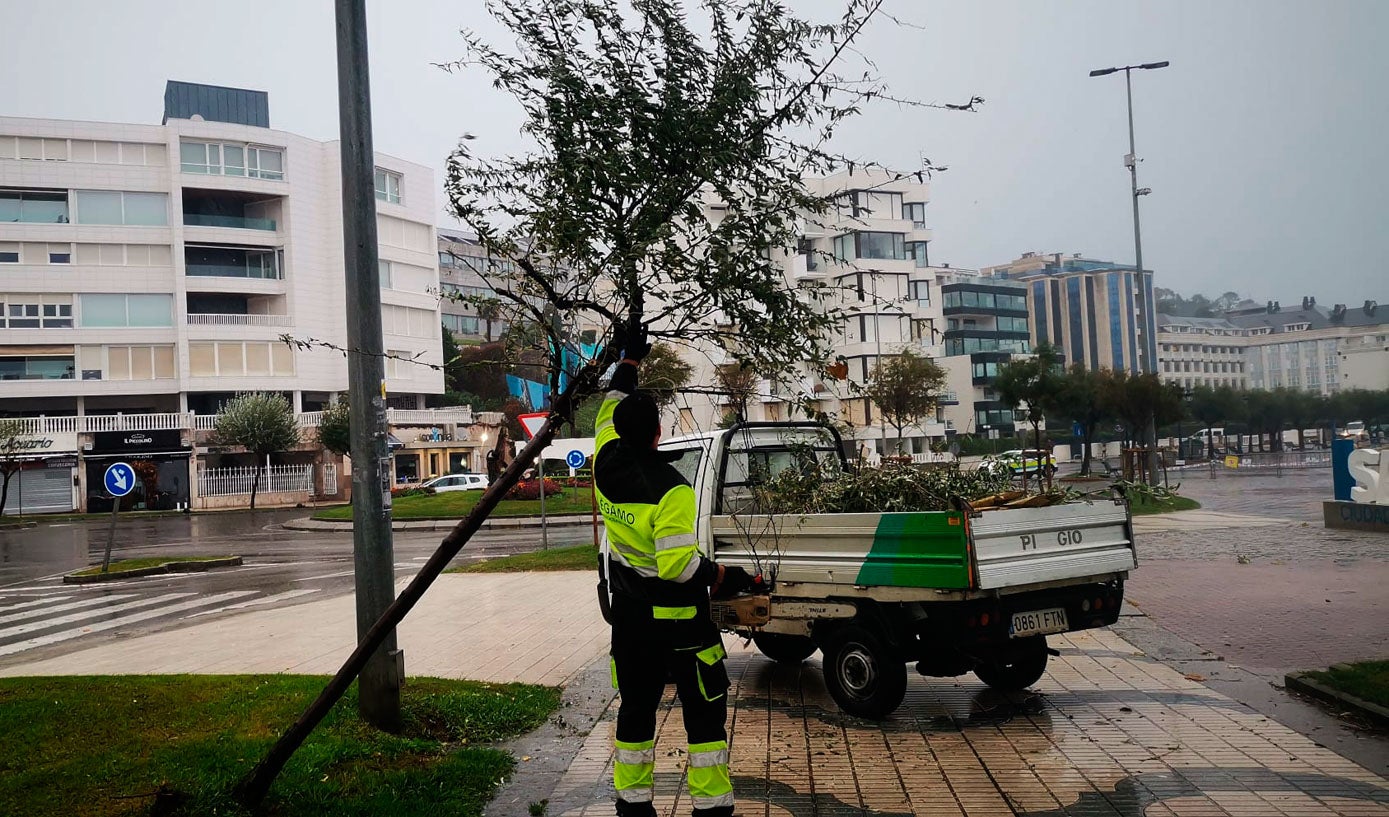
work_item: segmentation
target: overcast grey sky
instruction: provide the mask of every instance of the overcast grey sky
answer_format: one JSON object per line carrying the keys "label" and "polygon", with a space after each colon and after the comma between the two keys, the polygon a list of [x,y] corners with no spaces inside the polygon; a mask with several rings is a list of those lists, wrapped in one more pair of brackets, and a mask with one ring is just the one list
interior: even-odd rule
{"label": "overcast grey sky", "polygon": [[[963,101],[976,94],[988,100],[977,114],[872,107],[839,137],[841,151],[897,167],[915,168],[922,154],[950,170],[937,175],[928,216],[935,233],[931,260],[969,268],[1004,262],[1027,250],[1057,251],[1132,262],[1133,250],[1127,174],[1121,162],[1127,146],[1122,75],[1088,79],[1089,69],[1168,59],[1171,68],[1134,74],[1141,184],[1154,190],[1143,202],[1145,260],[1162,286],[1214,295],[1226,290],[1289,303],[1311,293],[1323,304],[1389,299],[1383,248],[1389,189],[1384,149],[1389,131],[1389,52],[1381,40],[1389,25],[1389,2],[1242,0],[989,2],[888,0],[891,11],[925,30],[878,24],[863,44],[897,94],[922,100]],[[0,115],[158,123],[164,82],[169,78],[267,90],[273,127],[328,140],[337,135],[332,3],[328,0],[243,0],[235,5],[147,0],[73,0],[40,4],[0,3],[0,28],[8,32],[0,60]],[[517,147],[517,111],[480,75],[449,75],[430,65],[461,56],[460,26],[496,32],[478,0],[373,0],[369,3],[376,148],[435,167],[441,188],[443,160],[461,132],[475,133],[479,152],[504,153]],[[832,9],[833,0],[807,0],[807,7]]]}

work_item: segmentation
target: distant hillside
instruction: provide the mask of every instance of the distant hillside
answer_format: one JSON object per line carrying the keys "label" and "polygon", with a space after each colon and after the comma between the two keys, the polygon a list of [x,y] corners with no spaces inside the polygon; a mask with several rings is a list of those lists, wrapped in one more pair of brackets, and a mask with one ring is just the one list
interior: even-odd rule
{"label": "distant hillside", "polygon": [[1213,299],[1201,294],[1195,294],[1188,298],[1173,290],[1155,286],[1154,291],[1156,312],[1179,317],[1220,317],[1224,311],[1230,309],[1244,298],[1234,291],[1228,291]]}

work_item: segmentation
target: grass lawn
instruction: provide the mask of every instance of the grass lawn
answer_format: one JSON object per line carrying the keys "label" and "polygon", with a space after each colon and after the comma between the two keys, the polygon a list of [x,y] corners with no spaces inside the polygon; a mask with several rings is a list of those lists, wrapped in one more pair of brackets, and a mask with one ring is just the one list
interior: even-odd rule
{"label": "grass lawn", "polygon": [[[137,570],[164,565],[173,562],[201,562],[229,558],[225,556],[164,556],[160,557],[131,558],[112,561],[109,566],[109,572],[114,573]],[[86,576],[102,573],[100,564],[76,572],[71,575]]]}
{"label": "grass lawn", "polygon": [[1199,502],[1191,498],[1179,496],[1173,496],[1171,500],[1164,501],[1144,502],[1135,497],[1131,502],[1131,512],[1134,516],[1168,513],[1180,511],[1199,509],[1201,506]]}
{"label": "grass lawn", "polygon": [[[0,813],[41,817],[147,814],[155,792],[164,786],[182,795],[174,815],[246,815],[228,795],[231,788],[324,686],[325,676],[141,676],[0,678],[0,733],[9,749],[0,754]],[[515,763],[509,754],[483,745],[539,727],[560,702],[558,689],[525,685],[492,685],[468,681],[410,678],[403,693],[404,735],[392,736],[367,727],[356,715],[355,686],[295,755],[270,792],[265,813],[277,817],[305,815],[477,815]]]}
{"label": "grass lawn", "polygon": [[[482,491],[455,491],[429,495],[403,497],[392,501],[392,518],[401,520],[460,519],[473,509],[482,495]],[[561,496],[546,496],[546,515],[566,515],[592,513],[592,500],[589,488],[575,489],[565,489]],[[537,500],[503,500],[491,516],[497,517],[539,516],[541,501]],[[349,504],[319,511],[312,518],[318,520],[351,521],[353,513]]]}
{"label": "grass lawn", "polygon": [[445,571],[452,573],[479,573],[597,570],[598,545],[579,545],[507,556],[455,567]]}
{"label": "grass lawn", "polygon": [[1389,707],[1389,660],[1378,660],[1350,664],[1344,669],[1334,667],[1325,671],[1309,672],[1308,676],[1342,692],[1385,707]]}

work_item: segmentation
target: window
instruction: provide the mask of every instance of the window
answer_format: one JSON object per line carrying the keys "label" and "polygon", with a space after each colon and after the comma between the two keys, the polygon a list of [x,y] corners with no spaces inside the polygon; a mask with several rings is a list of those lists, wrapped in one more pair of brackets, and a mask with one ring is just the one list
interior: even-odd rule
{"label": "window", "polygon": [[1003,332],[1028,333],[1027,318],[1005,317],[999,317],[997,320],[997,330]]}
{"label": "window", "polygon": [[925,308],[930,306],[930,281],[909,281],[909,298],[916,301],[917,306]]}
{"label": "window", "polygon": [[925,202],[920,203],[907,203],[903,205],[902,212],[902,216],[903,220],[911,221],[914,228],[919,229],[925,228]]}
{"label": "window", "polygon": [[468,335],[480,335],[480,321],[478,317],[447,314],[442,314],[441,318],[443,326],[452,333]]}
{"label": "window", "polygon": [[8,327],[13,329],[38,328],[69,328],[73,327],[71,295],[12,294],[7,296],[0,295],[0,328]]}
{"label": "window", "polygon": [[906,242],[905,247],[906,253],[909,258],[913,259],[917,268],[924,268],[929,266],[928,249],[928,242],[922,241],[915,241],[911,242]]}
{"label": "window", "polygon": [[904,260],[906,255],[903,235],[898,233],[874,232],[860,232],[853,234],[856,241],[856,257],[867,259],[883,259]]}
{"label": "window", "polygon": [[20,245],[17,243],[0,243],[0,263],[20,263]]}
{"label": "window", "polygon": [[833,240],[833,255],[836,261],[841,262],[846,262],[854,259],[855,255],[854,251],[853,234],[845,234],[847,235],[836,236]]}
{"label": "window", "polygon": [[53,264],[70,264],[72,261],[72,246],[69,244],[49,244],[47,248],[48,263]]}
{"label": "window", "polygon": [[209,143],[183,140],[180,145],[181,168],[183,172],[215,175],[239,176],[275,180],[283,180],[283,151],[279,148],[230,143]]}
{"label": "window", "polygon": [[0,189],[0,222],[35,223],[69,223],[68,205],[68,197],[66,191],[40,191]]}
{"label": "window", "polygon": [[174,378],[174,348],[170,346],[109,346],[107,350],[107,380],[142,380]]}
{"label": "window", "polygon": [[18,356],[0,356],[0,380],[40,380],[73,379],[75,371],[75,360],[72,354],[49,356],[32,355]]}
{"label": "window", "polygon": [[187,276],[200,277],[226,277],[271,280],[284,278],[283,251],[279,250],[205,245],[185,245],[185,270]]}
{"label": "window", "polygon": [[422,338],[436,338],[439,326],[435,311],[400,306],[385,303],[382,307],[383,334]]}
{"label": "window", "polygon": [[221,342],[217,343],[188,343],[191,375],[196,377],[239,376],[266,374],[273,376],[292,376],[294,372],[293,350],[287,345],[280,343],[250,342]]}
{"label": "window", "polygon": [[87,224],[142,226],[163,226],[167,224],[167,194],[158,193],[115,191],[76,191],[75,196],[77,223]]}
{"label": "window", "polygon": [[81,327],[172,327],[172,296],[165,294],[83,294],[79,296]]}
{"label": "window", "polygon": [[392,288],[391,268],[391,261],[378,259],[379,286],[384,289],[388,289]]}
{"label": "window", "polygon": [[401,174],[378,167],[375,171],[375,196],[379,200],[397,204],[401,203],[401,186],[402,178]]}

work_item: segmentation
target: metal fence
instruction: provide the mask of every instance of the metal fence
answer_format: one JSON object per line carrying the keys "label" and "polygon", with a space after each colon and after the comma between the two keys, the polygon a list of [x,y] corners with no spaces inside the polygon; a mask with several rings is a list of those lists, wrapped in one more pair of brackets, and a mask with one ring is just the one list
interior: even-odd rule
{"label": "metal fence", "polygon": [[1331,453],[1328,449],[1272,452],[1256,452],[1237,455],[1233,454],[1210,461],[1208,466],[1211,479],[1224,475],[1268,475],[1281,476],[1285,469],[1298,470],[1312,468],[1331,467]]}
{"label": "metal fence", "polygon": [[325,462],[322,467],[322,494],[326,496],[335,496],[338,492],[338,479],[337,464],[333,462]]}
{"label": "metal fence", "polygon": [[258,473],[260,477],[257,492],[264,493],[296,492],[303,493],[313,493],[313,465],[279,465],[266,468],[242,467],[203,469],[198,472],[198,494],[203,497],[214,496],[249,495]]}

